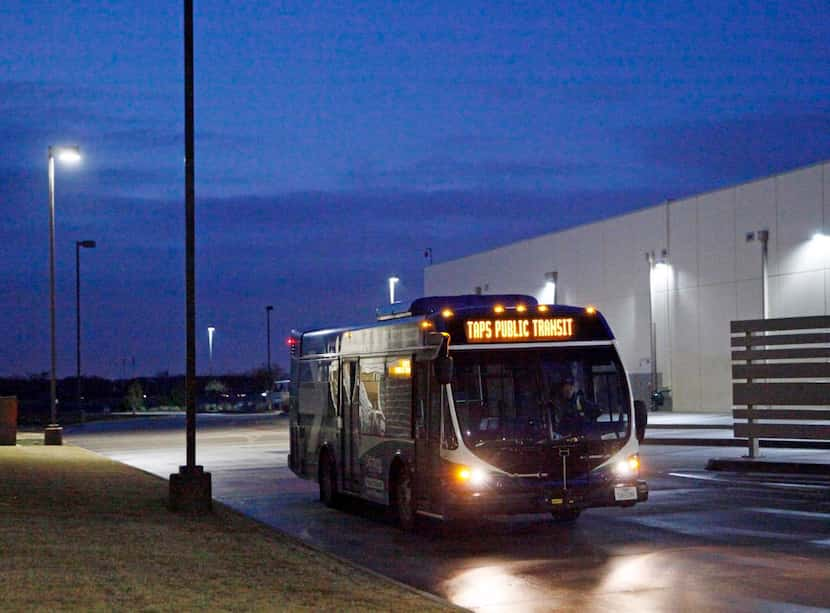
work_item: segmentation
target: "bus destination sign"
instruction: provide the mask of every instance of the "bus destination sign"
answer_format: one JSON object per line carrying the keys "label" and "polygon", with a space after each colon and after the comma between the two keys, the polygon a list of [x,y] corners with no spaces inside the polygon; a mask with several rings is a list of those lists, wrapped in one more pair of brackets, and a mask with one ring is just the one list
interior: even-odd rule
{"label": "bus destination sign", "polygon": [[466,339],[468,343],[487,343],[556,340],[572,338],[575,332],[574,318],[570,317],[566,318],[537,318],[469,320],[465,322]]}

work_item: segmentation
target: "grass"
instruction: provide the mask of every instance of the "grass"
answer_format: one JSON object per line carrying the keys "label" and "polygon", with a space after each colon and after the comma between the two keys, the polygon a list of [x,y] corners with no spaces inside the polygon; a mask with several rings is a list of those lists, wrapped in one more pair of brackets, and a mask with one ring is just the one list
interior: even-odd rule
{"label": "grass", "polygon": [[217,504],[215,514],[197,518],[173,514],[166,509],[169,484],[165,481],[76,447],[38,445],[42,435],[20,434],[18,447],[0,447],[0,609],[7,611],[189,611],[196,610],[229,611],[309,610],[320,611],[438,611],[452,608],[334,559]]}

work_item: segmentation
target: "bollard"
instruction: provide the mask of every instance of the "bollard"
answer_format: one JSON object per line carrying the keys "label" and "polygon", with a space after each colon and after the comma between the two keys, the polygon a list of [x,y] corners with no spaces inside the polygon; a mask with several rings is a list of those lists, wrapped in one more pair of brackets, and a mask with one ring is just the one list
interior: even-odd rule
{"label": "bollard", "polygon": [[0,445],[16,445],[18,410],[18,402],[15,396],[0,397]]}

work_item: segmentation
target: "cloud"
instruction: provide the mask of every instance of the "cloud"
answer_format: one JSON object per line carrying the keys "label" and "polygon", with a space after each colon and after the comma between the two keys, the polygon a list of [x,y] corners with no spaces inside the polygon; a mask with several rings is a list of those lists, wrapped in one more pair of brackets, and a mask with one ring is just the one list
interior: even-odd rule
{"label": "cloud", "polygon": [[490,158],[463,160],[451,156],[436,155],[418,160],[412,164],[395,168],[368,168],[352,171],[347,178],[354,186],[362,188],[404,188],[414,186],[431,191],[456,189],[523,190],[542,187],[548,189],[555,187],[563,180],[587,173],[591,167],[587,164],[565,159],[522,159]]}
{"label": "cloud", "polygon": [[700,182],[723,184],[738,182],[781,172],[830,158],[830,107],[818,105],[811,109],[785,108],[779,113],[720,119],[688,121],[653,127],[639,127],[625,131],[623,137],[639,148],[648,163],[686,173],[700,190]]}

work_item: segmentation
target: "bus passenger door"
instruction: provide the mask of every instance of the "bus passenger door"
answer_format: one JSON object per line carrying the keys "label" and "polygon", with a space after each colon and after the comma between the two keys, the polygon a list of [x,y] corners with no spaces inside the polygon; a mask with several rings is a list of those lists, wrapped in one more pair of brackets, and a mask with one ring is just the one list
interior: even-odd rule
{"label": "bus passenger door", "polygon": [[342,419],[341,438],[341,453],[344,489],[351,491],[358,491],[360,478],[359,471],[359,403],[358,360],[343,360],[341,387],[341,413]]}
{"label": "bus passenger door", "polygon": [[436,393],[437,382],[432,374],[432,362],[419,362],[416,367],[416,389],[414,410],[416,479],[415,480],[415,491],[419,509],[440,513],[440,499],[437,493],[440,483],[440,402],[435,402],[432,396]]}

